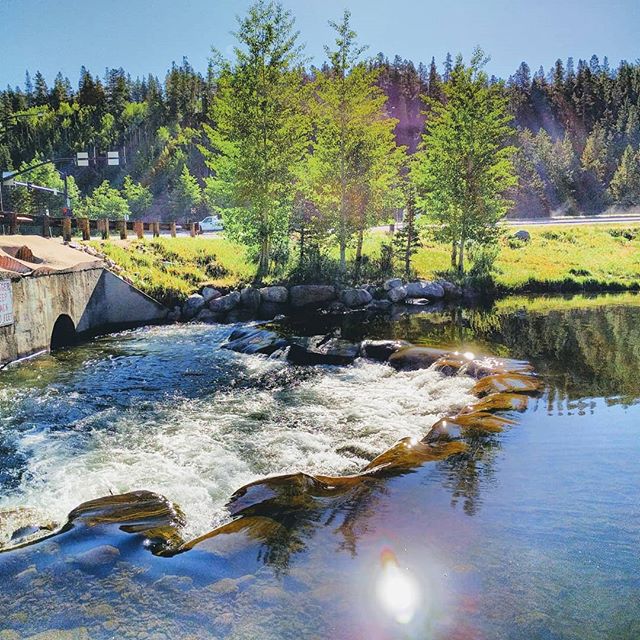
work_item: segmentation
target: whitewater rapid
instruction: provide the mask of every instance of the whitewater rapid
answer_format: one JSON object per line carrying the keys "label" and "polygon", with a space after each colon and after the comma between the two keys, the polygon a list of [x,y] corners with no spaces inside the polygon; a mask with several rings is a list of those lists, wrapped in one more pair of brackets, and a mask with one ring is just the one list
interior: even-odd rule
{"label": "whitewater rapid", "polygon": [[0,487],[0,513],[26,507],[35,511],[41,522],[64,523],[68,512],[82,502],[113,493],[142,489],[158,492],[179,505],[187,519],[185,538],[198,536],[229,519],[224,506],[235,489],[264,476],[300,471],[336,475],[358,472],[366,463],[404,436],[422,437],[439,417],[456,411],[473,399],[469,392],[474,381],[465,376],[447,377],[434,371],[397,372],[387,366],[362,360],[347,368],[321,367],[301,371],[282,361],[234,353],[218,347],[232,329],[191,325],[125,333],[85,346],[78,354],[22,365],[27,369],[0,378],[0,455],[11,459],[11,475]]}

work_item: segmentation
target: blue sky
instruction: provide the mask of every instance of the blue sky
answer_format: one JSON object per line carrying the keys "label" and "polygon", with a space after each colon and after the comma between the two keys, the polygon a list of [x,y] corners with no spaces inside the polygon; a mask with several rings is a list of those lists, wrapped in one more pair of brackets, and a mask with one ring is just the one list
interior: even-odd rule
{"label": "blue sky", "polygon": [[[319,64],[324,59],[323,46],[332,36],[326,20],[339,18],[346,7],[352,11],[354,27],[372,55],[381,50],[391,58],[396,54],[416,61],[430,62],[432,54],[440,64],[448,50],[468,56],[477,43],[492,57],[488,71],[504,78],[512,73],[521,60],[526,60],[535,71],[542,63],[547,69],[557,57],[589,58],[592,53],[608,56],[611,64],[640,58],[640,0],[421,0],[284,0],[283,4],[294,12],[302,40],[307,43],[307,55]],[[76,85],[81,64],[102,75],[106,67],[123,67],[134,76],[150,72],[162,76],[173,60],[178,62],[186,55],[196,69],[205,70],[211,44],[223,51],[230,50],[236,14],[244,12],[250,0],[0,0],[0,85],[23,83],[25,70],[41,70],[50,83],[59,69]]]}

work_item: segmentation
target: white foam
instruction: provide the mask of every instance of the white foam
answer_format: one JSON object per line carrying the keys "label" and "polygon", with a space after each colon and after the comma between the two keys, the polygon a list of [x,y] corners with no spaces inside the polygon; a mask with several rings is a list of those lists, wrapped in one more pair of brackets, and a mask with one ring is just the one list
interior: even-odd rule
{"label": "white foam", "polygon": [[[16,449],[26,457],[27,469],[16,492],[0,498],[0,510],[26,506],[36,509],[46,519],[64,523],[67,513],[81,502],[105,495],[139,489],[155,490],[181,506],[188,520],[185,536],[198,536],[227,519],[224,506],[232,492],[244,484],[267,475],[301,471],[331,475],[356,472],[373,457],[404,436],[422,437],[439,417],[456,410],[471,400],[468,393],[473,381],[464,377],[446,377],[432,370],[398,373],[386,366],[360,361],[348,368],[329,368],[319,371],[303,382],[273,390],[255,388],[225,389],[196,400],[166,399],[152,410],[107,408],[78,422],[76,430],[27,431],[17,436]],[[272,376],[288,365],[282,362],[227,352],[228,367],[242,365],[252,376]]]}

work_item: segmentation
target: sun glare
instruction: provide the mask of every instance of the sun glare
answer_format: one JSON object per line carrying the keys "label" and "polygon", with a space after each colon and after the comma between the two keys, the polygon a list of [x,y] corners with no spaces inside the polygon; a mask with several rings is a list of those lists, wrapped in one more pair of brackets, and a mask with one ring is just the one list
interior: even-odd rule
{"label": "sun glare", "polygon": [[382,570],[378,577],[376,585],[376,592],[379,603],[387,614],[391,616],[400,624],[407,624],[411,622],[418,608],[420,600],[420,589],[418,583],[408,570],[400,568],[393,552],[386,550],[382,555]]}

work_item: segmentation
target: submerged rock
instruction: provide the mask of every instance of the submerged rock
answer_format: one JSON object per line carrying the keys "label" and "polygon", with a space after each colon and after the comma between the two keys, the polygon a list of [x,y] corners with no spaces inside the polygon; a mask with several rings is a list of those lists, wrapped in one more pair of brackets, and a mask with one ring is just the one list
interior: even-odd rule
{"label": "submerged rock", "polygon": [[237,329],[232,332],[227,343],[221,346],[224,348],[241,353],[250,354],[260,354],[269,355],[280,349],[285,348],[288,344],[286,340],[274,332],[254,327]]}
{"label": "submerged rock", "polygon": [[359,345],[329,336],[315,336],[310,338],[298,338],[290,345],[287,357],[292,363],[300,365],[347,365],[352,363],[359,354]]}
{"label": "submerged rock", "polygon": [[290,296],[291,304],[295,307],[303,307],[309,305],[317,305],[334,300],[336,296],[335,288],[330,285],[297,285],[290,288]]}

